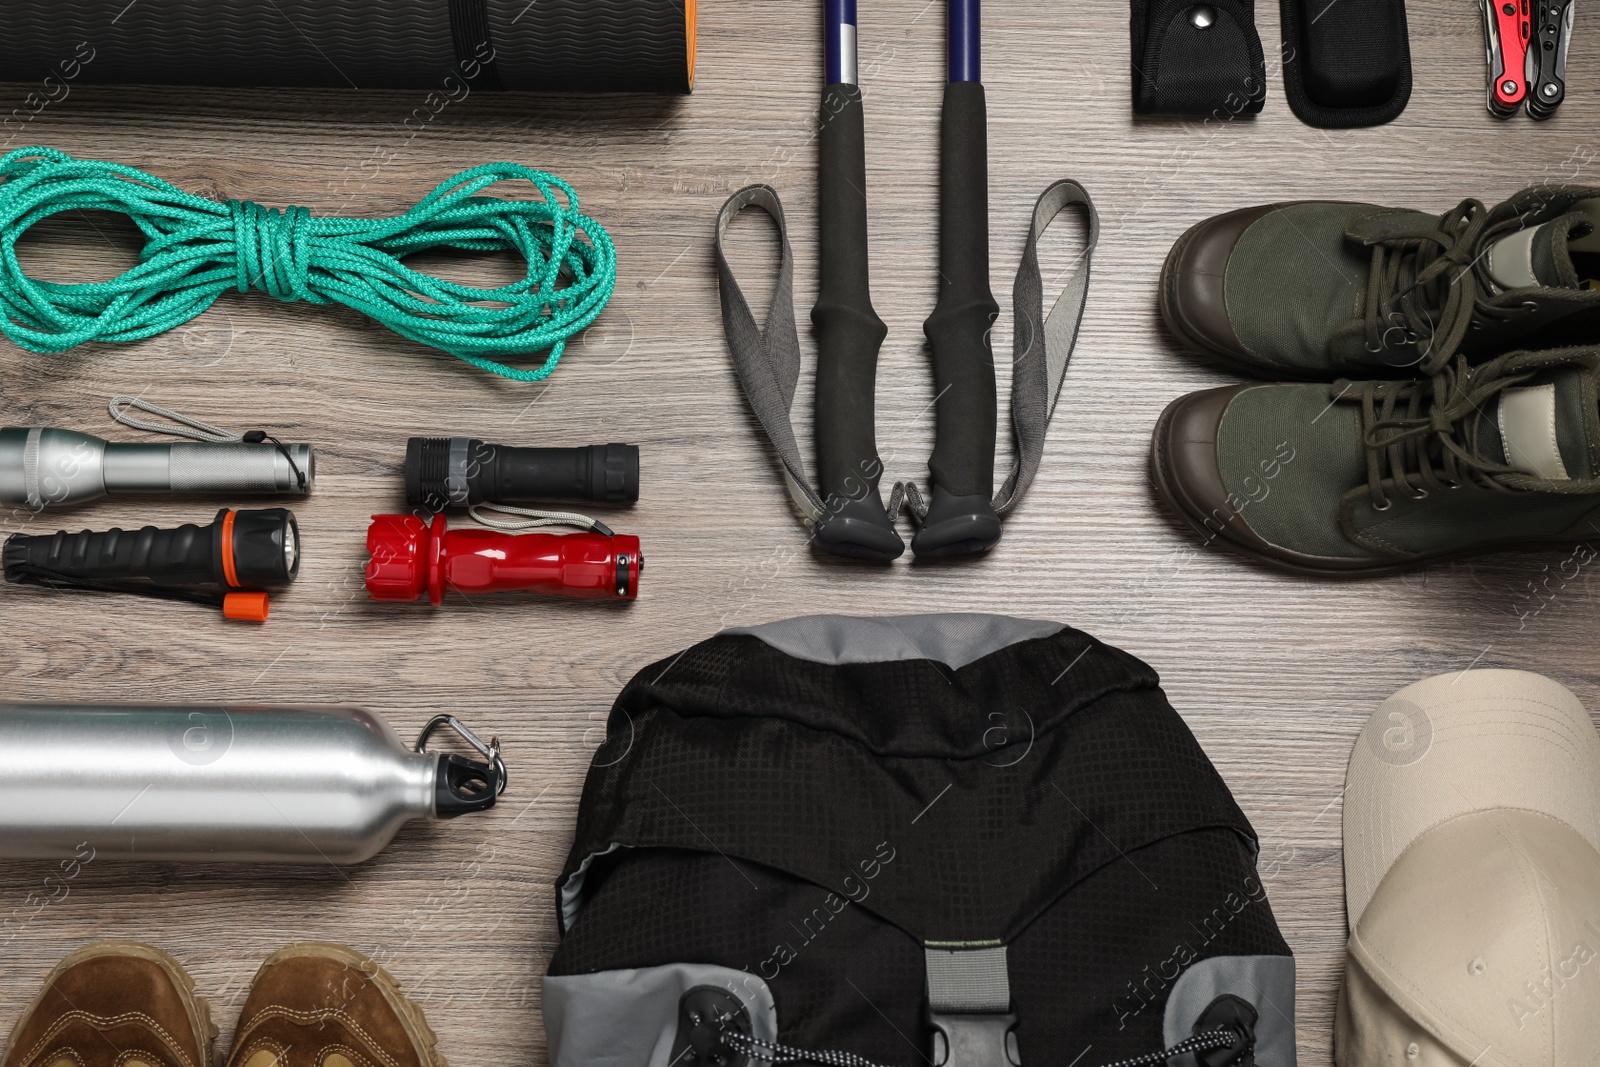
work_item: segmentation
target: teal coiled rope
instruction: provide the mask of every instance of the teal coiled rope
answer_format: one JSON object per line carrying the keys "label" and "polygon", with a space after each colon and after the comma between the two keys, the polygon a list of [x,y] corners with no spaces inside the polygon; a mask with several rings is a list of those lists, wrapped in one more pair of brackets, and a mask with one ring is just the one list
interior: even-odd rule
{"label": "teal coiled rope", "polygon": [[[609,301],[615,285],[615,250],[601,225],[579,213],[575,190],[560,178],[508,162],[470,168],[443,182],[404,215],[384,219],[316,218],[303,206],[278,210],[247,201],[218,202],[189,193],[137,169],[103,161],[78,160],[54,149],[31,146],[0,158],[0,333],[31,352],[56,353],[88,341],[134,341],[158,334],[200,315],[228,288],[261,290],[282,301],[348,305],[404,336],[507,378],[530,382],[545,378],[558,364],[567,339],[593,322]],[[40,219],[72,210],[103,210],[127,214],[148,239],[137,266],[105,282],[69,284],[34,279],[22,271],[14,249],[19,236]],[[399,257],[439,248],[484,252],[515,251],[529,264],[525,278],[497,289],[462,285],[410,269]],[[542,200],[510,200],[476,194],[497,182],[516,179],[532,183]],[[494,357],[549,352],[538,368],[515,369]]]}

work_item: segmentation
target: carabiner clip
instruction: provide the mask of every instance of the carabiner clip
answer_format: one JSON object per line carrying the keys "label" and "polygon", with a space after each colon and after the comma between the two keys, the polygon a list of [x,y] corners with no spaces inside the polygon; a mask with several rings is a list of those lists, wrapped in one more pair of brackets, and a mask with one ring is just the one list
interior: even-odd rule
{"label": "carabiner clip", "polygon": [[498,778],[496,796],[503,794],[507,785],[507,774],[497,737],[493,737],[486,743],[459,719],[452,715],[436,715],[424,726],[414,746],[414,751],[424,754],[427,741],[440,727],[447,726],[453,730],[490,763]]}

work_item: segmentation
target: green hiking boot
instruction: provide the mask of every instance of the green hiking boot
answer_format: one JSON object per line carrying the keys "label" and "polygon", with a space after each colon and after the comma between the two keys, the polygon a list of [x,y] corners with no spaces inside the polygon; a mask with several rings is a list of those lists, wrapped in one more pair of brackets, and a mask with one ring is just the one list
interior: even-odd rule
{"label": "green hiking boot", "polygon": [[1340,381],[1328,384],[1251,384],[1208,390],[1181,397],[1166,407],[1152,441],[1151,475],[1159,495],[1199,533],[1282,570],[1327,577],[1387,574],[1443,559],[1517,547],[1560,545],[1600,537],[1600,347],[1512,353],[1473,367],[1460,358],[1429,379],[1417,381]]}
{"label": "green hiking boot", "polygon": [[1162,269],[1159,302],[1164,321],[1185,346],[1211,355],[1237,370],[1270,380],[1417,377],[1435,373],[1461,351],[1476,361],[1517,349],[1600,342],[1600,187],[1534,186],[1491,209],[1470,198],[1442,216],[1356,203],[1303,201],[1241,209],[1206,220],[1189,229],[1174,245]]}

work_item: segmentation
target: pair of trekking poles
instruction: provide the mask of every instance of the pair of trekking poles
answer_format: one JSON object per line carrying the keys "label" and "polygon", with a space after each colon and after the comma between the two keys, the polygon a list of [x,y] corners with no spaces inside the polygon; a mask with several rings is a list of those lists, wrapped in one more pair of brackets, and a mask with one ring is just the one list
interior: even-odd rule
{"label": "pair of trekking poles", "polygon": [[[821,552],[881,562],[899,557],[906,547],[895,525],[902,503],[908,503],[918,527],[910,547],[920,559],[984,553],[1001,538],[1001,517],[1019,502],[1038,466],[1047,427],[1083,310],[1097,223],[1088,195],[1076,181],[1056,181],[1038,200],[1017,281],[1012,410],[1018,466],[995,492],[997,384],[990,333],[999,311],[989,281],[986,99],[980,80],[980,0],[948,0],[948,70],[940,132],[940,235],[937,303],[925,325],[934,371],[936,431],[927,499],[909,482],[897,483],[886,506],[879,485],[884,470],[875,444],[875,382],[879,350],[888,330],[872,306],[869,281],[864,115],[857,70],[856,0],[825,0],[826,71],[819,141],[819,294],[812,312],[818,347],[815,412],[818,484],[809,484],[789,416],[801,360],[792,301],[793,263],[777,193],[766,185],[747,186],[728,200],[718,220],[716,250],[725,326],[740,381],[762,427],[783,462],[792,498],[810,522],[812,542]],[[765,320],[758,326],[723,254],[723,236],[734,215],[752,205],[773,215],[783,244],[779,278]],[[1089,239],[1077,271],[1047,318],[1035,247],[1048,223],[1069,204],[1082,204],[1089,214]]]}

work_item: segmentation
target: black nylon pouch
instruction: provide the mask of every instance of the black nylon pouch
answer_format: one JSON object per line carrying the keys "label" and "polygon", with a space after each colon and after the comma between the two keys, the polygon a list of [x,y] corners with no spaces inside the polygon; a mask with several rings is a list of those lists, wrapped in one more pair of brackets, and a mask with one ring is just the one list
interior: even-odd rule
{"label": "black nylon pouch", "polygon": [[1293,111],[1303,122],[1316,127],[1341,128],[1378,125],[1392,120],[1405,109],[1411,92],[1412,76],[1404,0],[1280,0],[1285,62],[1284,69],[1285,94]]}
{"label": "black nylon pouch", "polygon": [[1223,121],[1260,112],[1265,98],[1266,78],[1263,51],[1254,20],[1254,0],[1132,0],[1130,28],[1133,63],[1133,108],[1137,114],[1205,115]]}

